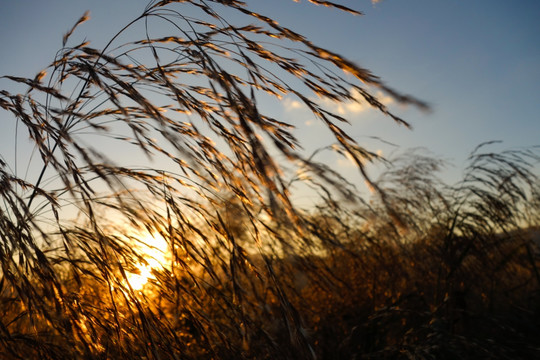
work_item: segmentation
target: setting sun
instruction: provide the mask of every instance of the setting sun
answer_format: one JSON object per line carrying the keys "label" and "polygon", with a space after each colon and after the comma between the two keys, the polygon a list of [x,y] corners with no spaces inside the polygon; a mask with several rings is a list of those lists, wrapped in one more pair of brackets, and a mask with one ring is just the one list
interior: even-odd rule
{"label": "setting sun", "polygon": [[127,280],[133,290],[141,290],[147,284],[149,279],[156,279],[152,273],[152,269],[158,270],[164,267],[168,250],[168,245],[164,238],[159,233],[149,234],[144,237],[135,245],[137,249],[144,257],[147,263],[147,264],[139,263],[137,267],[138,273],[127,272]]}

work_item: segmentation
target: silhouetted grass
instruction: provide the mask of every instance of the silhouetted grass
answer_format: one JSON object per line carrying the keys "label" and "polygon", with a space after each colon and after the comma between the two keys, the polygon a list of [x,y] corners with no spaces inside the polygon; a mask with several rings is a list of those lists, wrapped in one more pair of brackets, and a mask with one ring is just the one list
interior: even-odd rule
{"label": "silhouetted grass", "polygon": [[[86,13],[64,37],[64,47],[49,68],[33,78],[2,77],[28,87],[24,95],[0,91],[0,105],[28,135],[39,159],[29,163],[29,174],[23,176],[6,159],[0,158],[0,238],[0,355],[5,358],[84,359],[197,359],[412,358],[531,358],[538,355],[538,244],[532,242],[539,225],[540,187],[533,169],[539,158],[535,149],[489,153],[484,145],[474,151],[462,182],[451,187],[436,178],[442,162],[412,151],[389,163],[389,168],[376,182],[367,176],[365,164],[378,158],[351,138],[338,126],[348,121],[311,99],[312,93],[337,102],[354,101],[353,91],[398,123],[408,125],[377,100],[372,91],[381,90],[400,102],[426,108],[424,103],[390,89],[368,71],[246,7],[241,1],[151,1],[141,16],[129,24],[102,49],[68,43],[76,26],[89,18]],[[293,124],[262,114],[256,99],[293,96],[305,104],[336,138],[335,152],[349,155],[375,193],[370,201],[361,198],[354,186],[329,167],[301,153],[302,140],[295,137]],[[300,181],[314,188],[320,205],[308,210],[297,209],[292,200],[293,185]],[[143,246],[146,234],[163,237],[167,245],[166,256],[156,266]],[[246,23],[232,25],[219,15],[224,6],[245,16]],[[153,266],[148,283],[139,289],[131,276],[144,271],[144,265]],[[135,166],[115,154],[118,150],[131,153]],[[354,11],[326,1],[311,1],[350,12]],[[117,45],[121,33],[134,40]],[[144,24],[144,33],[137,38],[136,24]],[[150,166],[138,157],[146,157],[161,165]],[[98,145],[87,144],[94,139],[106,139]]]}

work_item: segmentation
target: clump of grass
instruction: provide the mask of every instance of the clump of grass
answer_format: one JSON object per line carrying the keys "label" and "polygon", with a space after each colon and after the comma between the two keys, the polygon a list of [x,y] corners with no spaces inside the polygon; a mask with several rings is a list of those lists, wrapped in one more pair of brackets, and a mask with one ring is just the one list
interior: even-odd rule
{"label": "clump of grass", "polygon": [[[274,230],[275,224],[285,219],[289,231],[300,235],[303,220],[291,202],[283,166],[277,163],[273,152],[282,153],[287,163],[313,169],[326,183],[341,186],[341,178],[306,159],[298,149],[302,143],[294,136],[294,125],[263,114],[257,105],[257,99],[293,96],[305,104],[336,138],[339,150],[350,154],[365,177],[364,158],[374,158],[338,126],[347,121],[310,98],[312,93],[334,101],[354,101],[353,91],[400,124],[408,124],[390,112],[372,93],[373,87],[387,93],[399,101],[425,107],[424,103],[395,92],[366,70],[270,19],[248,9],[242,1],[151,1],[140,16],[127,25],[102,49],[92,48],[88,42],[73,44],[69,41],[77,26],[90,18],[86,12],[64,36],[63,46],[50,66],[33,78],[1,77],[28,87],[24,95],[1,91],[0,105],[28,134],[39,160],[32,163],[29,176],[22,176],[1,160],[1,286],[3,305],[1,347],[13,357],[71,358],[122,357],[220,358],[258,355],[249,343],[259,342],[262,353],[306,357],[313,351],[301,330],[301,322],[273,269],[273,258],[307,245],[295,244],[288,235]],[[138,232],[159,233],[167,242],[170,255],[162,269],[154,269],[152,291],[139,293],[128,280],[148,259],[137,250]],[[274,310],[264,316],[280,316],[280,328],[286,323],[288,348],[282,353],[270,335],[256,335],[259,321],[252,311],[265,304],[266,297],[272,298]],[[114,151],[128,151],[166,163],[161,167],[117,163],[118,159],[88,143],[97,136],[105,143],[114,143]],[[244,23],[230,24],[219,12],[225,7],[243,16]],[[224,196],[236,199],[234,210],[243,222],[231,220]],[[353,13],[358,12],[332,2],[313,2]],[[247,295],[245,280],[258,292]],[[117,41],[121,35],[134,40],[122,44]],[[248,251],[260,253],[256,261]]]}
{"label": "clump of grass", "polygon": [[[89,16],[85,14],[64,37],[64,47],[47,70],[33,78],[1,77],[29,87],[23,95],[0,91],[0,106],[27,132],[40,160],[38,171],[23,177],[0,158],[0,237],[0,351],[11,359],[129,358],[194,359],[379,357],[523,356],[536,352],[529,337],[537,327],[533,321],[514,324],[504,314],[539,316],[533,300],[538,291],[538,258],[524,227],[538,226],[538,182],[531,168],[537,158],[533,150],[473,154],[467,175],[459,186],[446,187],[433,176],[441,162],[411,153],[376,182],[368,177],[364,164],[378,157],[362,147],[339,126],[348,121],[324,108],[324,99],[341,102],[354,101],[353,92],[403,126],[408,125],[379,102],[372,92],[379,89],[398,101],[424,108],[426,104],[390,89],[368,71],[266,17],[251,11],[240,1],[187,1],[151,1],[140,16],[120,31],[102,50],[85,43],[70,45],[70,36]],[[370,204],[359,197],[354,186],[332,169],[303,154],[292,124],[263,114],[257,104],[262,98],[276,98],[295,96],[323,123],[336,140],[335,151],[349,156],[378,195]],[[142,290],[130,279],[153,262],[140,243],[149,242],[142,233],[162,237],[167,244],[166,255],[151,270]],[[297,180],[316,188],[321,197],[320,206],[305,212],[295,207],[290,195]],[[119,159],[87,143],[97,136],[121,150],[147,157],[158,165],[119,163]],[[232,24],[219,14],[223,6],[245,16],[245,24]],[[352,10],[325,0],[311,2],[356,13]],[[359,200],[345,205],[339,202],[339,194]],[[135,40],[119,45],[117,39],[125,33]],[[465,329],[468,320],[483,338]],[[502,342],[494,351],[488,347],[492,340]],[[323,99],[319,104],[309,96],[314,92]],[[143,34],[137,38],[137,25],[144,24]],[[300,171],[311,175],[288,179]]]}
{"label": "clump of grass", "polygon": [[[301,308],[309,321],[322,358],[432,358],[443,359],[466,358],[535,358],[540,352],[534,337],[539,328],[539,282],[538,233],[538,178],[534,171],[539,159],[536,148],[496,152],[485,151],[489,144],[482,144],[471,155],[462,181],[454,185],[445,184],[435,176],[444,163],[416,151],[408,152],[393,161],[387,171],[381,175],[378,184],[387,197],[338,215],[333,206],[324,207],[310,224],[316,237],[338,241],[341,247],[328,246],[327,256],[307,260],[321,262],[325,268],[332,269],[333,287],[322,286],[320,281],[313,281],[303,288],[296,307]],[[392,211],[387,210],[387,202],[392,203]]]}

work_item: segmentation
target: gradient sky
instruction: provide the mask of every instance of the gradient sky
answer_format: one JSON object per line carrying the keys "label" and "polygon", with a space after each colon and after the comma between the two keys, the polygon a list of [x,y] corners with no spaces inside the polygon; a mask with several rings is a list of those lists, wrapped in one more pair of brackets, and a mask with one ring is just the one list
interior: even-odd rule
{"label": "gradient sky", "polygon": [[[507,0],[478,1],[384,0],[373,4],[369,1],[340,1],[345,5],[364,12],[365,16],[355,16],[309,4],[306,0],[297,3],[290,0],[246,0],[252,8],[303,34],[322,47],[326,47],[371,70],[393,88],[415,96],[431,104],[434,111],[426,114],[411,108],[394,108],[395,112],[411,123],[414,128],[411,132],[370,110],[347,105],[341,109],[351,120],[350,134],[371,150],[381,150],[386,156],[396,149],[370,137],[379,137],[402,148],[425,147],[436,155],[450,160],[456,167],[446,172],[449,182],[456,180],[468,154],[476,145],[489,140],[503,140],[498,149],[540,145],[540,20],[540,0],[511,1]],[[0,75],[33,76],[52,61],[56,52],[61,46],[62,36],[87,9],[91,11],[91,20],[79,27],[75,36],[89,39],[94,47],[102,47],[113,34],[143,11],[147,0],[21,0],[2,2],[0,6]],[[285,99],[275,116],[287,121],[294,121],[302,130],[302,140],[315,149],[320,126],[311,122],[307,112],[295,106],[294,99]],[[6,118],[7,113],[0,112],[2,131],[0,135],[0,152],[9,161],[13,148],[13,120]],[[12,84],[0,79],[0,88],[13,91]],[[345,162],[339,161],[344,172],[352,171]]]}

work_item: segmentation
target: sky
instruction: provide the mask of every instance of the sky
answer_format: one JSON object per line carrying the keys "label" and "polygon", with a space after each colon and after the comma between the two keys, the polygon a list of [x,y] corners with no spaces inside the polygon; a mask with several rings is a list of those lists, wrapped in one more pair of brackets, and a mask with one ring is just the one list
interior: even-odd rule
{"label": "sky", "polygon": [[[540,4],[538,0],[447,1],[416,0],[344,1],[339,2],[363,12],[364,16],[356,16],[314,5],[305,0],[294,2],[290,0],[246,0],[249,7],[304,35],[320,46],[328,48],[380,76],[387,85],[429,103],[433,109],[429,113],[397,106],[388,98],[382,98],[399,115],[412,125],[413,131],[397,125],[392,120],[364,107],[347,104],[335,110],[350,119],[351,123],[345,130],[370,150],[389,156],[401,149],[420,147],[455,164],[444,173],[449,183],[458,179],[467,155],[480,143],[493,140],[504,141],[497,149],[540,145]],[[56,52],[62,46],[62,36],[87,9],[92,19],[79,27],[74,36],[88,39],[94,47],[103,47],[111,36],[143,11],[147,0],[38,0],[3,1],[0,6],[0,74],[33,77],[53,60]],[[308,149],[317,147],[321,125],[314,123],[308,113],[291,98],[285,98],[278,107],[266,105],[278,118],[295,123],[301,131],[301,139]],[[7,113],[0,111],[0,154],[9,161],[13,156],[14,120],[6,118]],[[342,173],[351,173],[355,170],[342,158],[334,163]],[[0,80],[0,89],[13,90],[12,85],[5,80]]]}

